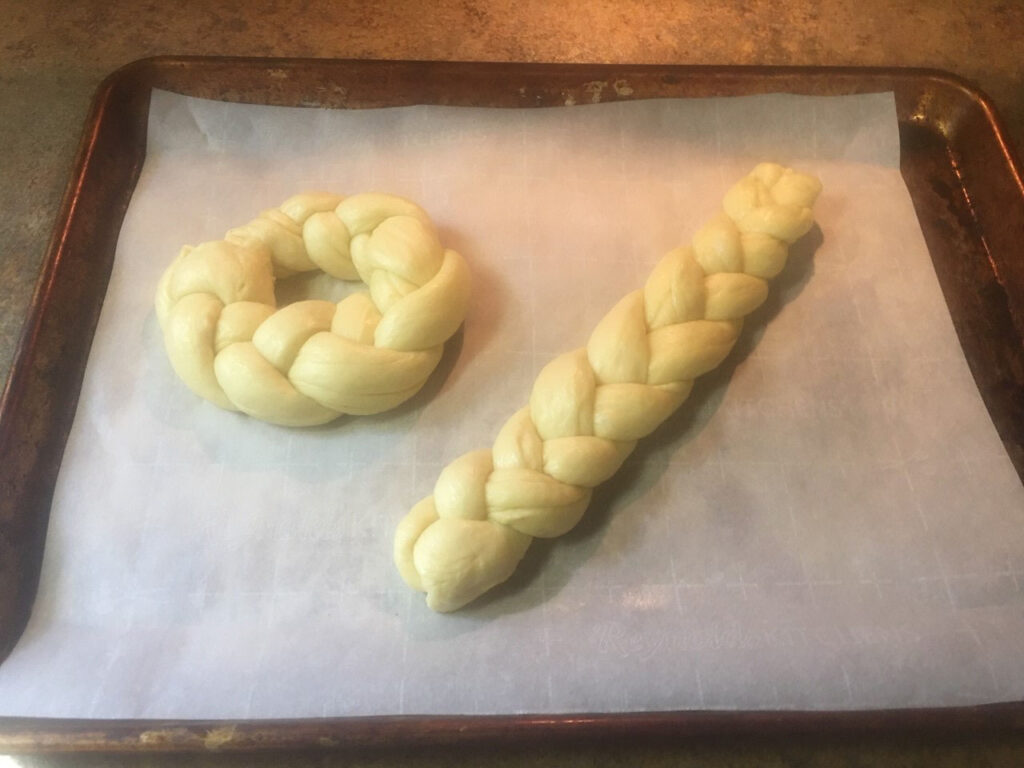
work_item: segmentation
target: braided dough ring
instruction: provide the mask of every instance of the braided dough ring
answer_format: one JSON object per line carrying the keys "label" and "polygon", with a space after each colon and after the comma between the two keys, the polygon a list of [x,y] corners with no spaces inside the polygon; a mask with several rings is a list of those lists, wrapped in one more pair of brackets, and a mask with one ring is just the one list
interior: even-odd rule
{"label": "braided dough ring", "polygon": [[788,245],[804,235],[814,223],[810,209],[822,188],[818,179],[771,164],[760,164],[724,196],[724,211],[697,233],[692,246],[672,250],[655,267],[643,288],[627,295],[599,322],[586,347],[560,356],[543,368],[535,382],[528,406],[514,414],[501,429],[492,449],[467,453],[442,470],[431,496],[418,503],[398,525],[394,543],[395,563],[408,585],[426,593],[427,606],[439,612],[454,611],[510,577],[534,537],[556,537],[572,529],[585,513],[593,488],[613,475],[637,443],[676,410],[688,396],[695,378],[717,367],[729,353],[741,329],[742,319],[767,298],[767,281],[784,268]]}
{"label": "braided dough ring", "polygon": [[[427,213],[408,200],[385,194],[360,194],[345,198],[325,192],[296,195],[244,226],[229,231],[224,239],[184,248],[159,281],[155,307],[173,369],[195,393],[227,410],[238,410],[265,421],[288,426],[308,426],[326,423],[343,414],[372,414],[391,409],[416,394],[439,362],[444,343],[462,323],[468,302],[470,278],[460,254],[443,248]],[[275,278],[318,269],[343,280],[361,279],[370,288],[336,303],[309,299],[277,309],[274,294]]]}

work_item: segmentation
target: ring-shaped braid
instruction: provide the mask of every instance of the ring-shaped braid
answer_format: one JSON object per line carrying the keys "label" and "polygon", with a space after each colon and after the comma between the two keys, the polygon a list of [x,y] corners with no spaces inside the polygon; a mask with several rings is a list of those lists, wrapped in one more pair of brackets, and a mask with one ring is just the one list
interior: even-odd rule
{"label": "ring-shaped braid", "polygon": [[771,164],[760,164],[725,195],[722,212],[696,234],[692,246],[672,250],[655,267],[643,288],[627,295],[597,324],[585,348],[561,355],[544,367],[535,381],[528,406],[515,413],[501,429],[492,448],[463,455],[441,471],[432,495],[413,507],[396,529],[393,557],[407,584],[426,593],[427,606],[441,612],[456,610],[511,576],[533,537],[555,537],[566,533],[582,518],[594,487],[611,477],[637,444],[680,406],[689,394],[695,378],[717,367],[732,349],[746,316],[766,300],[769,280],[784,268],[789,245],[805,234],[813,224],[811,208],[822,187],[816,178]]}
{"label": "ring-shaped braid", "polygon": [[[391,409],[416,394],[439,362],[444,343],[464,321],[471,283],[467,266],[459,254],[442,246],[432,221],[418,205],[397,196],[369,193],[344,198],[326,192],[296,195],[245,225],[229,231],[223,239],[183,249],[161,278],[156,295],[156,309],[169,359],[176,373],[195,393],[225,409],[241,411],[261,420],[288,426],[309,426],[327,423],[342,414],[372,414]],[[274,294],[275,279],[316,269],[343,280],[362,280],[370,290],[351,294],[339,303],[306,299],[278,309]]]}

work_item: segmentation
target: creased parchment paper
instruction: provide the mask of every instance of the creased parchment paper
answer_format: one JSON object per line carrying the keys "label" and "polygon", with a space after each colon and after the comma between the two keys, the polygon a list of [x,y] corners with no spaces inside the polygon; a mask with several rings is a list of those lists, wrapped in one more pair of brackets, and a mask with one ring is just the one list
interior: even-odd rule
{"label": "creased parchment paper", "polygon": [[[622,103],[537,110],[437,108],[331,111],[228,105],[157,92],[152,95],[148,157],[122,229],[112,276],[53,504],[41,586],[30,627],[0,671],[0,715],[135,718],[251,718],[413,713],[499,713],[739,708],[847,708],[961,704],[1024,698],[1024,492],[976,391],[953,330],[898,165],[897,123],[891,94],[821,99],[790,96]],[[601,315],[715,212],[726,189],[762,159],[819,174],[825,190],[815,211],[821,228],[805,239],[731,358],[595,497],[584,523],[561,541],[535,544],[513,582],[459,615],[435,616],[401,581],[391,563],[392,529],[412,504],[430,492],[441,466],[467,450],[488,447],[506,417],[526,401],[534,375],[555,354],[581,345]],[[345,193],[385,190],[420,201],[472,267],[476,289],[463,334],[421,396],[396,412],[305,431],[272,427],[201,402],[177,380],[166,361],[151,302],[158,277],[182,245],[212,239],[299,191],[319,188]],[[279,297],[344,295],[344,287],[321,279],[280,286]]]}

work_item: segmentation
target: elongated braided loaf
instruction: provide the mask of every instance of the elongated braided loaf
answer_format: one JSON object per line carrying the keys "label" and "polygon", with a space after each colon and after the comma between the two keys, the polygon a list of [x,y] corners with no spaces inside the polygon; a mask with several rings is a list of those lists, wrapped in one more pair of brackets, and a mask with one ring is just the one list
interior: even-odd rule
{"label": "elongated braided loaf", "polygon": [[[308,426],[329,422],[341,414],[372,414],[395,407],[418,391],[439,362],[444,343],[460,326],[467,307],[470,281],[466,266],[458,252],[444,249],[426,212],[408,200],[385,194],[361,194],[345,198],[327,193],[308,193],[293,197],[244,226],[229,231],[224,239],[184,248],[164,274],[157,289],[156,310],[172,367],[193,391],[221,407],[287,426]],[[370,293],[354,293],[337,304],[313,299],[276,308],[274,278],[318,269],[343,280],[363,279]]]}
{"label": "elongated braided loaf", "polygon": [[672,250],[655,267],[643,288],[627,295],[600,321],[585,347],[557,357],[540,372],[534,384],[528,406],[515,413],[500,430],[492,449],[464,454],[441,471],[432,495],[415,505],[398,526],[394,544],[395,563],[407,584],[425,593],[428,606],[440,612],[454,611],[511,576],[533,537],[556,537],[570,530],[582,517],[595,487],[613,475],[641,438],[650,433],[686,400],[695,378],[717,367],[732,349],[745,317],[767,298],[768,280],[784,268],[790,244],[805,234],[813,224],[811,208],[821,189],[818,179],[771,164],[760,164],[725,195],[722,212],[695,235],[692,246]]}

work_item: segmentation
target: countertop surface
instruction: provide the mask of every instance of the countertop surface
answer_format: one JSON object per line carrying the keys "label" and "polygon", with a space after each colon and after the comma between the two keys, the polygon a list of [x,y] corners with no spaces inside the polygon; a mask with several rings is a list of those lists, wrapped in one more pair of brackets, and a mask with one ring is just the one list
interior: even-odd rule
{"label": "countertop surface", "polygon": [[[522,0],[512,4],[469,0],[358,2],[350,0],[285,0],[255,4],[232,0],[168,3],[83,0],[74,3],[1,1],[0,37],[0,281],[0,378],[6,379],[73,160],[90,100],[104,76],[135,59],[161,54],[482,61],[879,66],[936,67],[960,75],[990,95],[1006,125],[1011,146],[1024,155],[1024,3],[1013,0],[954,1],[867,0],[857,4],[835,0],[790,4],[760,0],[725,0],[716,3],[625,0]],[[847,766],[878,765],[979,766],[1024,764],[1024,734],[968,736],[958,734],[729,740],[720,738],[686,742],[541,749],[525,745],[511,752],[437,750],[425,753],[282,755],[257,759],[219,755],[133,758],[74,755],[0,758],[0,767],[26,765],[293,765],[438,766],[464,764],[559,766],[623,765],[638,766]]]}

